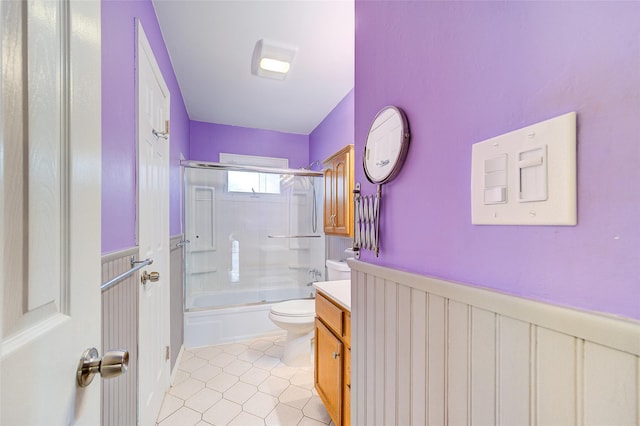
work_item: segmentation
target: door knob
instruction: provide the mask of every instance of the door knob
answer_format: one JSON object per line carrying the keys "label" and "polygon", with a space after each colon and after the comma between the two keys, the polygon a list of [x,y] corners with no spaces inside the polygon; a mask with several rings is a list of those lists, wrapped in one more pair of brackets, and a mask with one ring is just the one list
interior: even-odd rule
{"label": "door knob", "polygon": [[184,247],[186,244],[190,243],[190,240],[184,239],[176,243],[176,248]]}
{"label": "door knob", "polygon": [[341,355],[337,352],[333,352],[332,354],[332,358],[335,359],[336,359]]}
{"label": "door knob", "polygon": [[77,371],[77,382],[80,387],[86,387],[91,383],[96,373],[100,373],[103,378],[113,378],[122,375],[127,371],[129,360],[129,352],[125,350],[113,350],[106,352],[101,359],[96,348],[91,348],[84,351],[79,363]]}
{"label": "door knob", "polygon": [[155,282],[159,281],[160,277],[160,276],[159,272],[155,272],[147,273],[147,271],[144,271],[141,277],[141,281],[143,285],[147,283],[147,281]]}

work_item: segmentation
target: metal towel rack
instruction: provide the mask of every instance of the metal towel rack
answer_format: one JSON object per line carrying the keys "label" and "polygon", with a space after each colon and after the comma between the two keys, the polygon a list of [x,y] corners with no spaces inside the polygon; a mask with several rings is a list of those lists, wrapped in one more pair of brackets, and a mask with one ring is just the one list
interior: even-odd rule
{"label": "metal towel rack", "polygon": [[101,290],[103,292],[114,286],[117,283],[125,279],[130,276],[137,271],[153,263],[153,259],[149,258],[142,261],[136,261],[133,255],[130,260],[131,264],[131,269],[128,270],[106,282],[101,285]]}
{"label": "metal towel rack", "polygon": [[382,185],[378,185],[376,193],[369,195],[361,195],[361,184],[357,182],[354,191],[354,232],[353,249],[356,259],[359,259],[361,250],[365,249],[373,251],[378,258],[379,252],[380,207],[382,195]]}

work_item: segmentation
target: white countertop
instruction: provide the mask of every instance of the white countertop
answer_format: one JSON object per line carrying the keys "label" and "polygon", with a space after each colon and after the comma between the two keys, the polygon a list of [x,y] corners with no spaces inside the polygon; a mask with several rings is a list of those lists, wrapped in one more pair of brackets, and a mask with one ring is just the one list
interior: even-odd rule
{"label": "white countertop", "polygon": [[328,296],[340,305],[346,310],[351,311],[351,284],[350,280],[337,280],[335,281],[324,281],[316,282],[313,284],[315,288]]}

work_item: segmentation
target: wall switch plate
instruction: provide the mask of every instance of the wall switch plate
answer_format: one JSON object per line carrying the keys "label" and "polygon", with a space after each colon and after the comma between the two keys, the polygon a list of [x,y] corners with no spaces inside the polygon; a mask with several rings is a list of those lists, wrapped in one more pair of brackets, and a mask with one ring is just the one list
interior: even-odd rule
{"label": "wall switch plate", "polygon": [[472,145],[471,196],[472,224],[511,225],[577,225],[576,168],[576,113],[573,112],[535,124]]}

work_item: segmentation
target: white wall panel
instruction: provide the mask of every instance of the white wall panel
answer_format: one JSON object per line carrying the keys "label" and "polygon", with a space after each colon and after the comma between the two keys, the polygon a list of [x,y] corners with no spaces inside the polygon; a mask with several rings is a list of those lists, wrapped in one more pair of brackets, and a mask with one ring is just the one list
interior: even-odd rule
{"label": "white wall panel", "polygon": [[372,424],[379,425],[384,425],[385,391],[385,351],[386,347],[385,324],[385,296],[384,279],[376,277],[374,290],[375,292],[375,315],[373,315],[375,332],[374,337],[375,338],[373,355],[374,371],[372,386],[374,391],[374,416]]}
{"label": "white wall panel", "polygon": [[384,298],[385,304],[384,316],[385,318],[385,341],[384,345],[385,349],[385,362],[384,413],[384,419],[383,424],[397,424],[396,419],[396,402],[397,393],[396,382],[397,364],[398,336],[400,332],[397,321],[397,296],[396,292],[397,284],[387,281],[384,286],[385,292]]}
{"label": "white wall panel", "polygon": [[[138,360],[137,351],[138,329],[138,273],[136,273],[102,293],[102,351],[121,348],[129,351],[129,366],[126,374],[111,380],[99,380],[102,388],[101,421],[102,426],[122,426],[135,425],[137,421],[137,408],[136,404],[138,380]],[[131,268],[130,256],[138,257],[138,248],[134,248],[109,254],[102,257],[102,282],[107,281]]]}
{"label": "white wall panel", "polygon": [[496,420],[495,414],[496,372],[496,360],[495,341],[496,337],[495,314],[488,311],[472,307],[471,316],[472,320],[471,325],[471,424],[478,425],[484,425],[495,424]]}
{"label": "white wall panel", "polygon": [[177,245],[185,238],[183,234],[171,237],[170,244],[170,334],[171,372],[176,372],[175,366],[178,360],[178,356],[183,345],[184,341],[184,246]]}
{"label": "white wall panel", "polygon": [[584,349],[584,423],[592,425],[604,424],[627,425],[638,424],[638,360],[636,356],[605,347],[597,344],[586,342]]}
{"label": "white wall panel", "polygon": [[412,341],[411,354],[411,369],[412,373],[411,394],[411,425],[425,425],[427,422],[426,414],[427,388],[427,372],[426,368],[427,352],[426,348],[427,344],[426,340],[427,334],[426,325],[427,303],[427,293],[412,288],[411,313],[411,337]]}
{"label": "white wall panel", "polygon": [[[371,275],[367,275],[365,280],[366,292],[366,317],[367,319],[365,339],[362,343],[356,342],[356,344],[362,344],[366,349],[366,360],[365,362],[366,374],[361,382],[357,382],[357,386],[363,390],[366,395],[365,414],[362,424],[375,424],[374,420],[375,394],[374,384],[376,377],[376,369],[375,362],[377,357],[375,355],[375,337],[376,333],[375,325],[376,311],[375,296],[376,292],[375,285],[375,277]],[[352,346],[354,345],[352,335]]]}
{"label": "white wall panel", "polygon": [[470,425],[469,411],[470,400],[469,396],[470,386],[470,328],[469,324],[470,320],[469,312],[471,308],[467,305],[450,300],[448,304],[448,352],[447,375],[447,416],[449,425]]}
{"label": "white wall panel", "polygon": [[640,323],[558,307],[473,287],[352,261],[352,351],[352,401],[353,425],[557,425],[574,424],[597,425],[625,425],[640,424],[639,402],[640,396]]}
{"label": "white wall panel", "polygon": [[511,425],[516,424],[523,419],[529,419],[530,389],[530,324],[506,317],[500,317],[499,362],[500,367],[498,388],[499,392],[499,404],[498,423],[502,425]]}
{"label": "white wall panel", "polygon": [[411,421],[410,411],[411,403],[411,382],[412,378],[411,361],[411,351],[412,347],[411,332],[411,289],[405,286],[397,286],[398,341],[397,362],[397,399],[396,403],[397,425],[409,425]]}
{"label": "white wall panel", "polygon": [[[352,316],[352,375],[355,377],[366,377],[366,350],[365,345],[354,345],[355,341],[355,336],[361,336],[361,340],[366,335],[367,313],[366,297],[367,287],[363,285],[352,287],[352,310],[361,314],[356,317]],[[352,379],[352,401],[351,405],[352,409],[352,425],[365,424],[366,396],[366,386]],[[364,283],[366,278],[364,272],[353,272],[352,273],[352,282]]]}
{"label": "white wall panel", "polygon": [[446,389],[445,385],[446,363],[445,359],[447,346],[445,337],[447,320],[445,309],[445,299],[436,295],[430,294],[428,298],[428,359],[428,424],[445,424],[445,401]]}
{"label": "white wall panel", "polygon": [[537,419],[539,425],[560,424],[567,425],[576,423],[576,340],[571,336],[542,328],[537,329],[537,372],[538,376],[537,393]]}

